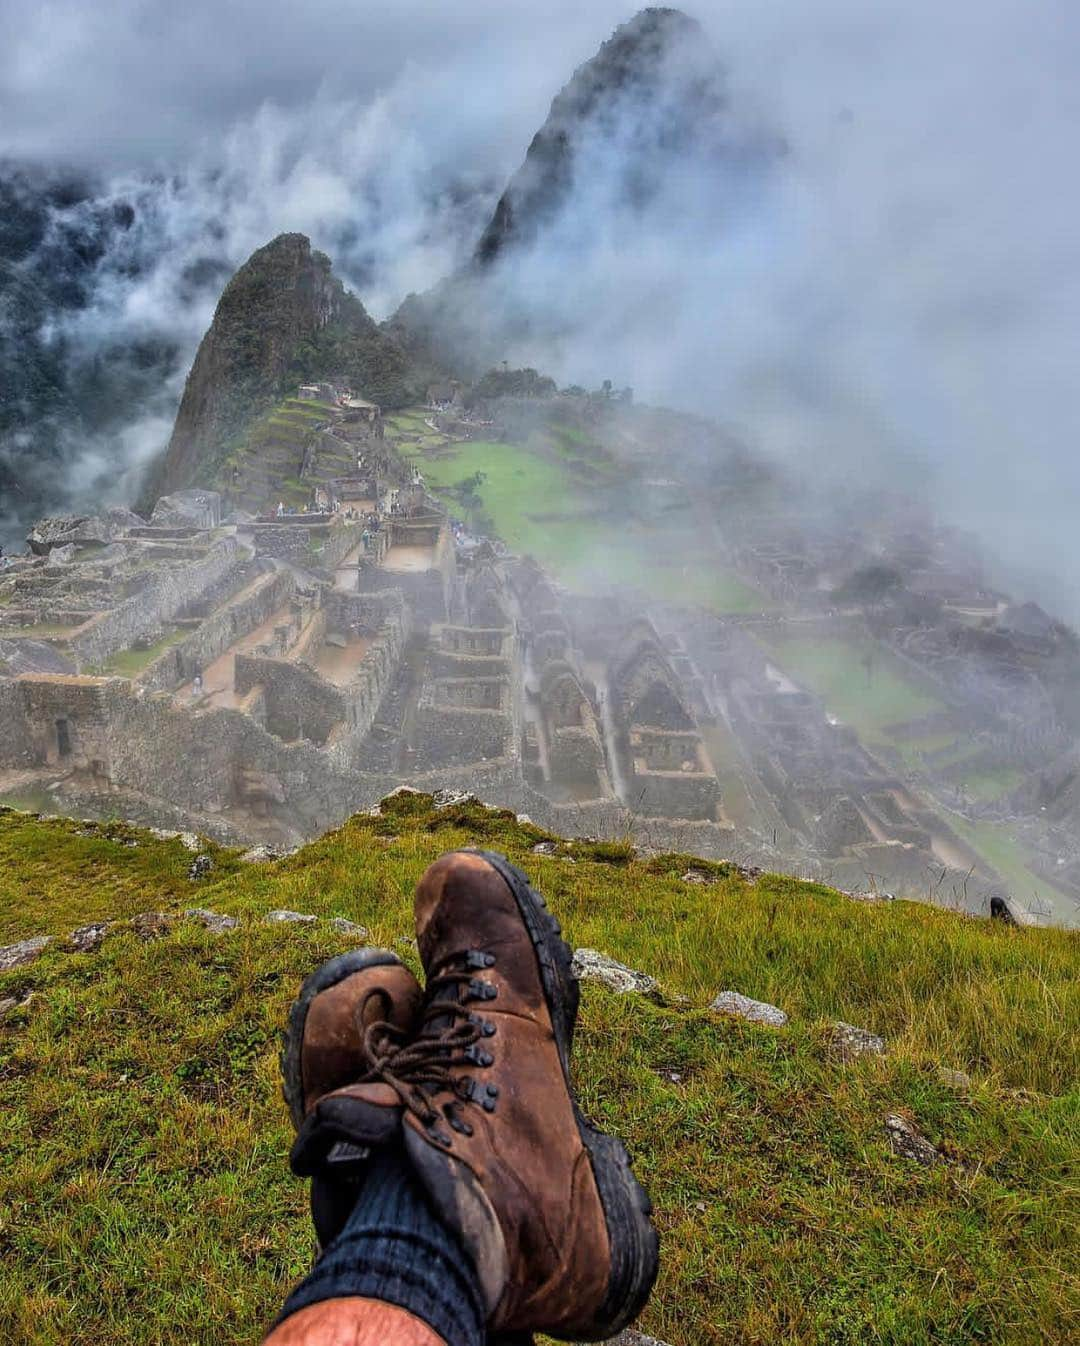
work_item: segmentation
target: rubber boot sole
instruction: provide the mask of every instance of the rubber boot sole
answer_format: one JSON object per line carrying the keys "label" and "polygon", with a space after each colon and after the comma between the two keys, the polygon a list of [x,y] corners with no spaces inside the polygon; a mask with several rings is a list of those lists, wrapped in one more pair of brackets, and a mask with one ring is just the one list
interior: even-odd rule
{"label": "rubber boot sole", "polygon": [[570,1077],[570,1056],[581,991],[572,971],[572,952],[562,937],[558,922],[547,909],[544,897],[531,886],[525,874],[498,852],[472,850],[495,868],[514,896],[537,957],[567,1088],[581,1140],[589,1154],[607,1225],[611,1258],[608,1288],[604,1302],[589,1322],[574,1327],[572,1340],[603,1340],[618,1333],[635,1320],[649,1297],[659,1266],[659,1240],[651,1221],[652,1203],[633,1173],[628,1152],[621,1142],[593,1127],[581,1113]]}

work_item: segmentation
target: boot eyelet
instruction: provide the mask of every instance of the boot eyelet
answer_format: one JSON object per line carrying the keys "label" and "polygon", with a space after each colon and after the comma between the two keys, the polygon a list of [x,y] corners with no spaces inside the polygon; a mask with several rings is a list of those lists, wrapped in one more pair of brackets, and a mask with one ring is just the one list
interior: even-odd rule
{"label": "boot eyelet", "polygon": [[473,1064],[482,1067],[486,1067],[492,1064],[494,1059],[490,1053],[472,1043],[465,1051],[464,1056]]}
{"label": "boot eyelet", "polygon": [[467,998],[484,1001],[495,999],[498,993],[497,988],[492,984],[474,977],[468,984],[467,991]]}
{"label": "boot eyelet", "polygon": [[469,950],[465,956],[465,966],[467,970],[481,970],[493,966],[495,962],[495,955],[479,950]]}
{"label": "boot eyelet", "polygon": [[486,1095],[493,1099],[497,1097],[499,1093],[499,1089],[497,1085],[493,1084],[488,1084],[484,1087]]}

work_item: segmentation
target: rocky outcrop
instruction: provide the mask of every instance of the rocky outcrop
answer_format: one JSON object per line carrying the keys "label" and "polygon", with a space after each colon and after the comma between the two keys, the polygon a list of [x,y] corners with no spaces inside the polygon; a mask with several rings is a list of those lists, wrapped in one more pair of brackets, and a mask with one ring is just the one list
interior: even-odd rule
{"label": "rocky outcrop", "polygon": [[579,947],[573,955],[572,970],[574,976],[579,980],[595,981],[620,994],[632,993],[654,995],[658,989],[656,980],[647,974],[635,970],[593,949]]}
{"label": "rocky outcrop", "polygon": [[143,525],[145,521],[138,515],[123,507],[111,507],[95,515],[68,515],[45,518],[36,522],[27,536],[28,547],[36,555],[48,555],[56,549],[72,544],[106,544],[123,535],[129,528]]}
{"label": "rocky outcrop", "polygon": [[773,1005],[755,1000],[731,990],[719,993],[711,1003],[710,1008],[715,1011],[744,1019],[750,1022],[767,1024],[778,1027],[784,1026],[788,1020],[787,1013]]}

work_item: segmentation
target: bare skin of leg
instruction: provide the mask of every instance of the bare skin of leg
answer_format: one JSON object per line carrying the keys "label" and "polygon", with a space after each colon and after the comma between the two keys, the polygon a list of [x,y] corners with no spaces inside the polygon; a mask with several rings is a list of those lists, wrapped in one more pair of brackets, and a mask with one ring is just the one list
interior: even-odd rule
{"label": "bare skin of leg", "polygon": [[328,1300],[308,1306],[289,1317],[265,1338],[263,1346],[447,1346],[423,1321],[403,1309],[381,1301],[357,1297]]}

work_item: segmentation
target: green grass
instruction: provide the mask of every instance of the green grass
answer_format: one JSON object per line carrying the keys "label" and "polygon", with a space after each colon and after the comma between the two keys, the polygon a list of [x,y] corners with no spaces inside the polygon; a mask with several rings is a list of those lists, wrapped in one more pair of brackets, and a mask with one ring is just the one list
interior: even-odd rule
{"label": "green grass", "polygon": [[1024,772],[1016,768],[1002,767],[994,770],[983,771],[964,776],[962,783],[965,791],[976,799],[993,802],[1016,789],[1024,780]]}
{"label": "green grass", "polygon": [[984,821],[973,822],[950,813],[947,820],[957,833],[976,849],[997,872],[1017,899],[1034,913],[1053,914],[1057,920],[1076,917],[1075,900],[1061,892],[1044,878],[1033,873],[1029,866],[1027,852],[1011,832],[1007,824]]}
{"label": "green grass", "polygon": [[100,667],[100,673],[133,678],[143,671],[167,650],[182,641],[189,633],[185,628],[177,628],[164,636],[158,641],[145,649],[131,649],[117,652]]}
{"label": "green grass", "polygon": [[[585,1110],[627,1141],[654,1200],[663,1246],[661,1276],[641,1327],[676,1346],[729,1343],[1068,1343],[1078,1310],[1075,1228],[1080,1032],[1079,936],[1058,930],[1016,930],[905,902],[866,907],[818,886],[770,875],[750,884],[733,871],[707,887],[681,883],[687,857],[630,858],[626,847],[577,847],[578,863],[531,854],[539,830],[474,806],[433,812],[428,801],[405,795],[380,819],[363,816],[276,865],[243,867],[223,851],[211,881],[188,883],[183,848],[138,834],[79,836],[77,824],[0,815],[7,928],[12,937],[152,907],[206,906],[241,917],[240,929],[217,937],[183,920],[165,938],[144,943],[122,924],[93,956],[50,949],[38,963],[0,978],[0,994],[35,994],[0,1027],[0,1092],[6,1123],[0,1142],[0,1334],[10,1343],[223,1346],[256,1341],[313,1252],[303,1187],[286,1170],[290,1131],[277,1085],[277,1036],[301,978],[320,960],[347,947],[327,926],[270,927],[259,918],[274,906],[356,919],[391,946],[411,932],[411,886],[442,849],[469,843],[505,849],[543,889],[573,942],[595,946],[661,978],[666,1007],[586,986],[574,1058]],[[950,1160],[927,1171],[890,1153],[881,1120],[891,1110],[909,1114]],[[792,1018],[777,1031],[710,1015],[707,1001],[727,987],[783,1005]],[[890,1055],[845,1066],[826,1049],[828,1023],[839,1018],[887,1035]],[[971,1094],[952,1092],[937,1079],[939,1065],[970,1072]]]}
{"label": "green grass", "polygon": [[760,611],[769,606],[767,600],[729,571],[712,563],[698,548],[686,552],[693,539],[681,528],[664,535],[654,528],[630,528],[620,509],[614,508],[603,487],[575,475],[572,464],[553,460],[524,446],[480,441],[455,446],[453,453],[430,457],[418,449],[404,450],[406,456],[420,464],[430,487],[446,493],[479,471],[486,477],[478,489],[483,514],[490,518],[498,536],[515,550],[534,556],[570,587],[589,591],[611,583],[649,595],[723,612]]}
{"label": "green grass", "polygon": [[[884,648],[874,641],[838,638],[821,639],[781,637],[765,643],[780,668],[819,696],[829,710],[843,722],[852,726],[868,741],[898,745],[885,731],[886,727],[922,717],[944,709],[943,703],[914,686]],[[868,653],[874,657],[870,679],[862,661]]]}

